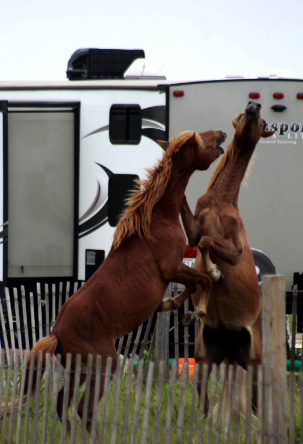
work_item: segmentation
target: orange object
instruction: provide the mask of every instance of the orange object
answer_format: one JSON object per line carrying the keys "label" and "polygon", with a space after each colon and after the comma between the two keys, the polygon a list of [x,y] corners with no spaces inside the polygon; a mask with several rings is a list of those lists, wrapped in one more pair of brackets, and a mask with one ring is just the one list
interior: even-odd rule
{"label": "orange object", "polygon": [[[188,360],[185,360],[185,358],[179,358],[179,374],[182,374],[184,361],[185,362],[188,362],[188,376],[190,381],[192,381],[194,376],[195,363],[195,359],[193,358],[188,358]],[[175,361],[176,363],[176,360]]]}

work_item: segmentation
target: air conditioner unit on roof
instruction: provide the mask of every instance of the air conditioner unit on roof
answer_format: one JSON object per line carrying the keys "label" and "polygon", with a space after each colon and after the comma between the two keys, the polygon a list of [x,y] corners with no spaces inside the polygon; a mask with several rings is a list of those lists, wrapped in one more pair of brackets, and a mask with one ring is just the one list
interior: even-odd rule
{"label": "air conditioner unit on roof", "polygon": [[107,49],[101,49],[85,48],[83,49],[79,49],[73,53],[68,62],[67,71],[67,78],[70,80],[93,79],[118,79],[123,78],[123,74],[132,63],[132,62],[138,58],[145,58],[145,54],[143,50]]}

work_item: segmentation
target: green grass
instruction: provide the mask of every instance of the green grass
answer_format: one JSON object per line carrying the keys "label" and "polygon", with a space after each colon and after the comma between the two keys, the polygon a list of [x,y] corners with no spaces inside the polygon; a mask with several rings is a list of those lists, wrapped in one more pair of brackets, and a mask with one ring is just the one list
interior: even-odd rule
{"label": "green grass", "polygon": [[[121,379],[116,428],[116,443],[120,443],[123,427],[126,426],[126,442],[132,444],[141,444],[142,431],[145,407],[146,391],[143,383],[140,401],[140,407],[137,419],[134,419],[136,400],[136,380],[133,379],[126,416],[124,410],[126,391],[126,375]],[[169,381],[165,380],[161,392],[162,399],[161,404],[157,442],[162,444],[166,442],[175,444],[177,442],[181,392],[182,383],[177,379],[174,385],[173,397],[169,387]],[[184,416],[182,423],[181,443],[188,443],[191,421],[193,421],[193,429],[192,444],[199,442],[203,443],[207,442],[207,435],[209,428],[212,434],[209,442],[214,444],[216,431],[220,424],[215,413],[212,417],[206,419],[199,415],[196,396],[193,418],[191,414],[191,410],[193,391],[193,384],[188,382],[185,389]],[[26,408],[24,408],[20,428],[17,427],[17,416],[13,416],[12,427],[12,438],[9,442],[10,417],[0,423],[0,435],[3,443],[12,444],[16,442],[17,431],[20,431],[20,443],[27,442],[33,442],[34,434],[38,434],[35,439],[36,444],[41,444],[43,429],[44,396],[44,387],[42,382],[41,392],[38,409],[38,426],[37,431],[34,430],[35,412],[35,403],[31,404],[28,424],[25,421]],[[47,436],[46,443],[60,443],[62,428],[61,424],[56,415],[52,417],[53,401],[54,396],[50,395],[48,403]],[[103,442],[109,444],[113,431],[112,421],[114,412],[115,379],[110,385],[106,409],[105,425]],[[151,400],[148,415],[147,437],[146,442],[151,444],[153,436],[157,401],[159,394],[158,385],[154,382],[151,394]],[[300,442],[300,399],[298,394],[299,388],[298,376],[294,383],[294,417],[293,424],[296,442]],[[77,417],[76,443],[90,443],[90,435],[82,431],[82,421]],[[245,443],[246,419],[241,415],[237,428],[238,436],[238,443]],[[250,417],[251,425],[250,429],[252,437],[257,437],[258,424],[257,420],[252,414]],[[100,422],[104,400],[98,404],[97,431],[100,432]],[[169,402],[172,406],[171,415],[171,425],[167,424],[167,415]],[[219,386],[216,382],[215,390],[214,403],[218,404]],[[231,442],[233,423],[227,426],[229,437],[226,442]],[[224,425],[221,418],[221,425],[220,442],[224,442]],[[70,444],[70,438],[67,434],[64,444]],[[132,434],[136,428],[135,440],[132,440]],[[69,418],[71,418],[73,406],[69,410]],[[27,440],[23,439],[27,427]],[[85,435],[85,440],[81,441],[81,435]],[[56,425],[52,433],[52,424]],[[99,442],[98,433],[95,442]]]}

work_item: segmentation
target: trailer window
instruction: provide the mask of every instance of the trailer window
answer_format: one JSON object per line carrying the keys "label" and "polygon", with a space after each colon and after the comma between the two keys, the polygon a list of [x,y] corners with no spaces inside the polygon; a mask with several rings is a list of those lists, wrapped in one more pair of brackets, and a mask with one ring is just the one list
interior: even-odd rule
{"label": "trailer window", "polygon": [[142,120],[141,109],[139,105],[112,105],[110,111],[110,117],[109,132],[110,140],[112,144],[139,144],[141,139],[141,125]]}
{"label": "trailer window", "polygon": [[140,178],[136,175],[130,174],[112,174],[109,179],[108,187],[108,217],[110,226],[114,227],[118,224],[120,217],[123,212],[125,208],[125,201],[129,196],[130,192],[135,188],[136,180]]}

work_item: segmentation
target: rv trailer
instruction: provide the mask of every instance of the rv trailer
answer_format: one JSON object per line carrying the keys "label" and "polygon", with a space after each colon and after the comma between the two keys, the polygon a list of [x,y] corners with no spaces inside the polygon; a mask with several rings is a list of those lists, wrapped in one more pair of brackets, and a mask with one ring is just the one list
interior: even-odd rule
{"label": "rv trailer", "polygon": [[[41,279],[87,280],[108,254],[116,224],[123,209],[125,199],[134,185],[135,178],[145,178],[145,169],[153,165],[164,154],[157,139],[167,139],[184,130],[203,131],[216,128],[226,130],[229,141],[233,136],[232,119],[251,99],[262,104],[262,114],[270,128],[276,128],[275,135],[259,142],[249,178],[241,188],[239,204],[251,246],[265,252],[275,266],[278,273],[286,275],[287,289],[291,288],[293,273],[303,271],[303,237],[301,233],[303,218],[302,168],[303,162],[303,80],[274,78],[238,78],[191,82],[169,81],[162,78],[121,78],[120,74],[111,76],[108,70],[97,78],[96,69],[90,77],[82,63],[78,65],[73,78],[73,64],[69,63],[68,80],[61,82],[0,82],[0,196],[0,223],[2,230],[0,249],[0,281],[5,285]],[[214,166],[208,172],[197,172],[192,176],[186,192],[190,207],[194,210],[197,199],[204,192]]]}

